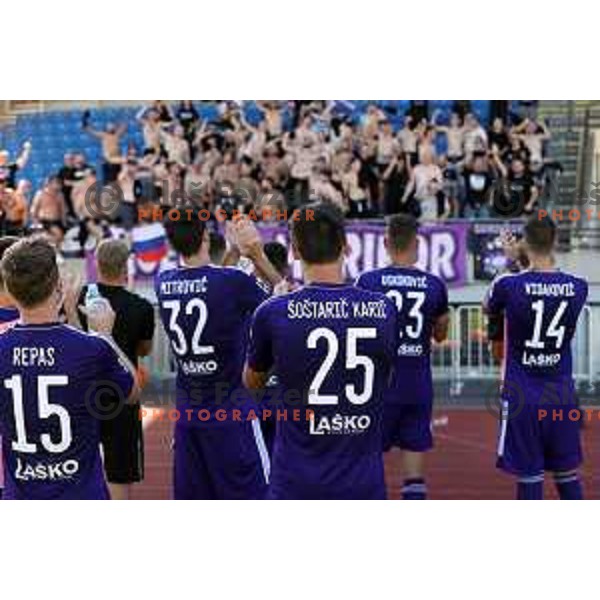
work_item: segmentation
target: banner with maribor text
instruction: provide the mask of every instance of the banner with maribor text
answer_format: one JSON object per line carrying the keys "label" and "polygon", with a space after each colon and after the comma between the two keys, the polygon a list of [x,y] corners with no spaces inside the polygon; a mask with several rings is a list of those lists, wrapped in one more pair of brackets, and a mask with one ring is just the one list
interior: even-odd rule
{"label": "banner with maribor text", "polygon": [[[450,286],[464,285],[468,279],[467,239],[469,223],[422,224],[419,231],[419,257],[417,266],[439,276]],[[389,262],[384,246],[384,223],[366,223],[356,222],[346,225],[347,239],[350,250],[346,263],[346,273],[348,280],[353,280],[364,271],[384,266]],[[132,253],[134,277],[139,280],[153,278],[159,269],[174,265],[174,257],[168,256],[159,261],[149,260],[149,256],[138,254],[135,245]],[[278,240],[289,248],[288,229],[286,224],[259,225],[264,241]],[[300,262],[294,262],[292,272],[295,279],[301,282],[302,276]],[[93,270],[93,251],[87,255],[88,273]],[[292,258],[290,249],[290,262]]]}
{"label": "banner with maribor text", "polygon": [[[417,266],[442,278],[448,285],[455,286],[464,285],[467,281],[467,244],[468,224],[464,223],[421,225],[419,232],[419,258]],[[346,275],[350,281],[365,271],[384,266],[389,262],[384,245],[384,225],[372,223],[354,223],[346,225],[347,239],[350,250],[346,263]],[[275,240],[289,246],[287,225],[269,225],[259,228],[265,241]],[[296,262],[293,267],[293,275],[295,279],[301,280],[301,265]]]}

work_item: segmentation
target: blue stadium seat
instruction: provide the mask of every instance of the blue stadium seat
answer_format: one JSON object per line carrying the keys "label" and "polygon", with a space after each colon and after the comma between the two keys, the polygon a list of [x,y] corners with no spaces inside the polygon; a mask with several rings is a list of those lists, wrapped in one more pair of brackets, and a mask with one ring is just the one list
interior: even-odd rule
{"label": "blue stadium seat", "polygon": [[[12,157],[16,156],[25,140],[31,139],[33,143],[32,159],[21,174],[37,187],[47,175],[57,170],[62,163],[64,153],[68,151],[84,153],[89,164],[98,166],[101,162],[101,147],[99,141],[80,129],[84,108],[72,110],[59,110],[18,116],[15,125],[0,130],[0,147],[8,149]],[[127,130],[123,140],[123,150],[129,142],[135,144],[140,152],[143,147],[143,137],[141,128],[134,120],[142,105],[123,106],[114,106],[91,110],[91,124],[98,129],[102,129],[110,122],[127,124]],[[395,131],[403,126],[405,113],[410,109],[410,100],[353,100],[354,108],[350,114],[351,121],[358,122],[365,112],[369,104],[376,104],[386,112]],[[430,113],[438,109],[438,124],[448,124],[454,100],[431,100]],[[473,100],[472,109],[484,127],[488,125],[490,113],[490,100]],[[212,102],[197,102],[195,106],[202,118],[211,121],[219,120],[218,106]],[[243,106],[246,119],[255,126],[263,119],[263,114],[254,101],[247,101]],[[282,112],[284,128],[288,131],[292,125],[293,113],[286,104]],[[437,136],[436,145],[439,152],[445,152],[445,136]],[[510,101],[509,110],[514,113],[519,109],[519,101]],[[170,106],[174,111],[178,105],[176,101]]]}
{"label": "blue stadium seat", "polygon": [[489,122],[490,108],[490,101],[484,100],[473,100],[471,103],[472,112],[477,116],[482,125],[486,126]]}
{"label": "blue stadium seat", "polygon": [[199,107],[199,114],[203,120],[213,121],[217,121],[220,115],[217,106],[214,104],[202,103]]}
{"label": "blue stadium seat", "polygon": [[244,115],[246,119],[251,125],[255,126],[259,124],[263,119],[263,114],[254,101],[246,102],[243,109],[244,111]]}

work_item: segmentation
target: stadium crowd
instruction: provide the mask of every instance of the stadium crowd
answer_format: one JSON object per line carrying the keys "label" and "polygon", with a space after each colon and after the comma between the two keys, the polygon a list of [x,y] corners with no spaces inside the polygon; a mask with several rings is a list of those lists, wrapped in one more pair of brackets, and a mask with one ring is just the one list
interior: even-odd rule
{"label": "stadium crowd", "polygon": [[[29,158],[31,144],[27,141],[20,156],[12,164],[7,152],[0,153],[0,207],[3,233],[18,234],[30,226],[47,229],[59,240],[68,226],[81,225],[81,245],[101,222],[117,222],[129,231],[137,221],[139,206],[154,203],[167,207],[193,204],[199,208],[249,211],[266,206],[294,209],[316,198],[339,206],[348,218],[370,218],[406,212],[425,220],[490,217],[520,206],[521,212],[531,213],[543,189],[546,167],[558,166],[545,157],[545,144],[552,136],[544,122],[536,118],[535,103],[523,102],[524,110],[519,116],[508,112],[507,102],[491,101],[490,127],[480,122],[467,101],[456,101],[448,115],[429,110],[426,101],[414,101],[404,115],[398,115],[396,106],[369,103],[359,119],[354,116],[352,101],[317,101],[257,102],[263,118],[254,125],[246,118],[244,102],[219,102],[217,119],[203,120],[192,100],[170,105],[158,100],[140,110],[136,118],[143,133],[144,147],[139,148],[125,138],[126,124],[110,124],[101,130],[95,128],[93,114],[86,110],[81,127],[102,145],[101,173],[87,163],[84,153],[74,150],[65,154],[62,168],[47,178],[40,190],[32,190],[29,182],[18,179],[18,171]],[[117,185],[118,203],[103,201],[102,194],[115,195]]]}

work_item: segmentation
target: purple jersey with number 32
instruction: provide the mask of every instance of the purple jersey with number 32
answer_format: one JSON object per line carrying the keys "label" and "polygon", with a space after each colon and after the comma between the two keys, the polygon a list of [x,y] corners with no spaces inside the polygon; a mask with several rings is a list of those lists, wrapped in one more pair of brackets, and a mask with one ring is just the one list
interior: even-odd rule
{"label": "purple jersey with number 32", "polygon": [[[195,268],[182,267],[166,271],[160,274],[156,283],[156,291],[162,321],[171,343],[171,347],[177,364],[177,401],[179,410],[208,411],[208,422],[214,422],[219,410],[227,412],[229,417],[232,410],[248,411],[256,408],[242,384],[241,377],[245,356],[249,324],[252,313],[268,296],[255,278],[234,267],[219,267],[207,265]],[[180,420],[181,424],[192,426],[202,424],[196,417],[189,422],[185,419]]]}

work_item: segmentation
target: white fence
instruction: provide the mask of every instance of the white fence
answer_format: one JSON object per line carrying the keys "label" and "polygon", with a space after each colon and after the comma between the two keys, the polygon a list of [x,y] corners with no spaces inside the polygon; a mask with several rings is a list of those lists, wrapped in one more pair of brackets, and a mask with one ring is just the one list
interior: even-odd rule
{"label": "white fence", "polygon": [[[432,372],[435,380],[449,382],[452,394],[459,395],[464,385],[469,381],[498,380],[500,373],[500,366],[492,355],[491,346],[487,339],[487,318],[479,304],[459,304],[450,307],[450,327],[448,340],[441,344],[435,344],[432,353]],[[600,364],[595,355],[600,356],[600,340],[596,341],[594,335],[594,317],[600,316],[600,305],[587,305],[582,313],[573,343],[574,376],[580,389],[588,394],[594,392],[596,379],[600,370]],[[155,338],[154,350],[147,364],[151,374],[155,378],[163,379],[173,377],[175,372],[167,338],[163,328],[159,324]]]}
{"label": "white fence", "polygon": [[[464,304],[451,307],[451,320],[448,341],[434,347],[432,358],[434,380],[450,381],[452,394],[459,394],[467,381],[498,380],[500,376],[500,364],[494,359],[490,343],[487,338],[487,317],[479,304]],[[593,393],[600,366],[595,358],[597,353],[594,347],[594,314],[600,312],[600,306],[584,306],[572,345],[574,377],[579,388],[587,393]]]}

